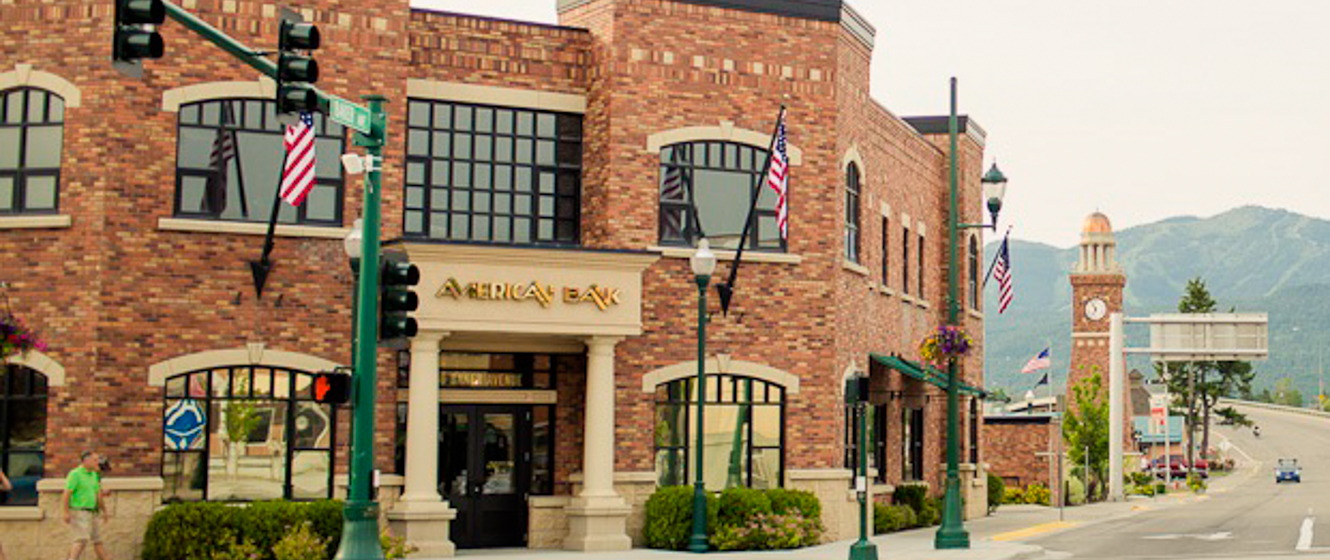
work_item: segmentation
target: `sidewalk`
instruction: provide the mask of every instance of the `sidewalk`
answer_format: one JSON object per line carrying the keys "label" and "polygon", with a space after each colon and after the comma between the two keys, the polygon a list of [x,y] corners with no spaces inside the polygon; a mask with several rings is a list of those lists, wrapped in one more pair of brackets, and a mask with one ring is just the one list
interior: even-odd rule
{"label": "sidewalk", "polygon": [[[693,553],[640,549],[622,552],[584,553],[560,551],[518,549],[488,550],[460,550],[456,558],[490,560],[662,560],[666,559],[681,560],[704,558],[721,558],[725,560],[847,560],[849,553],[849,547],[855,541],[847,540],[809,548],[779,551],[723,552],[714,551],[702,556]],[[1011,542],[1002,542],[972,537],[971,548],[967,550],[933,550],[933,543],[936,527],[895,533],[873,537],[872,542],[877,546],[879,559],[908,558],[912,560],[1027,560],[1042,557],[1043,551],[1040,547]]]}

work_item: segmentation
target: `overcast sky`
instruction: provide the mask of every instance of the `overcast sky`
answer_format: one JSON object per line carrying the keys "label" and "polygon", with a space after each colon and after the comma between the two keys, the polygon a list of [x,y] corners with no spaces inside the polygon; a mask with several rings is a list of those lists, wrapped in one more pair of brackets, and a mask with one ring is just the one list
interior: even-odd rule
{"label": "overcast sky", "polygon": [[[851,3],[878,29],[872,76],[872,94],[898,115],[945,114],[948,104],[947,79],[960,78],[960,112],[971,114],[989,134],[987,159],[996,159],[1011,181],[1002,223],[1014,225],[1013,237],[1066,246],[1076,244],[1083,217],[1099,208],[1119,229],[1178,215],[1210,216],[1247,203],[1284,209],[1330,219],[1330,31],[1330,0],[1116,0],[1109,2],[1050,0],[862,0]],[[414,6],[531,21],[556,23],[556,0],[413,0]]]}

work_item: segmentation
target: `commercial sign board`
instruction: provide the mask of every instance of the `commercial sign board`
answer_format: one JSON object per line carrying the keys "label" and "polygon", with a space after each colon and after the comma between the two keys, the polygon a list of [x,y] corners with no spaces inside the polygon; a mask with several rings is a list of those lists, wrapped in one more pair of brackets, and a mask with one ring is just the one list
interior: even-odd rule
{"label": "commercial sign board", "polygon": [[1151,344],[1148,349],[1132,350],[1136,352],[1149,353],[1153,361],[1168,362],[1212,361],[1240,361],[1263,360],[1268,358],[1268,316],[1263,313],[1241,314],[1158,314],[1142,319],[1131,321],[1150,323]]}

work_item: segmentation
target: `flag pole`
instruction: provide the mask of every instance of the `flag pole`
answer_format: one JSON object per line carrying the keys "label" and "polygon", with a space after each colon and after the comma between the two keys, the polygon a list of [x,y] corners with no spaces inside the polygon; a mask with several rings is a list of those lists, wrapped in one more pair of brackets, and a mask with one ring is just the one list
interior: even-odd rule
{"label": "flag pole", "polygon": [[[987,282],[991,276],[994,267],[1001,252],[1000,250],[997,255],[994,255],[984,279],[983,283],[983,287],[986,287]],[[1012,227],[1010,225],[1004,235],[1003,246],[1007,245],[1008,238]]]}
{"label": "flag pole", "polygon": [[768,155],[760,172],[756,178],[749,209],[736,253],[734,261],[730,268],[730,272],[726,282],[718,284],[717,288],[723,315],[727,316],[742,257],[753,220],[759,198],[769,173],[779,129],[783,123],[787,105],[781,103],[777,121],[772,133],[768,151]]}
{"label": "flag pole", "polygon": [[272,268],[272,264],[270,260],[270,255],[274,247],[274,240],[275,228],[279,215],[281,200],[281,190],[287,162],[290,154],[288,149],[285,152],[282,164],[278,171],[278,178],[274,191],[274,195],[268,225],[261,257],[259,260],[249,262],[256,292],[256,298],[260,299],[269,274]]}

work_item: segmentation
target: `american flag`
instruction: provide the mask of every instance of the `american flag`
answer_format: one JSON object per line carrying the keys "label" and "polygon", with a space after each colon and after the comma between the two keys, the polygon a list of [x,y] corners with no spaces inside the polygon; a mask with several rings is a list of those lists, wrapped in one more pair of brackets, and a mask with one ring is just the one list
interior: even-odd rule
{"label": "american flag", "polygon": [[1012,299],[1012,281],[1008,245],[1008,241],[1005,237],[1000,249],[993,270],[993,277],[998,280],[1000,292],[999,303],[1000,303],[999,314],[1004,313]]}
{"label": "american flag", "polygon": [[1046,348],[1028,362],[1020,372],[1026,374],[1051,367],[1051,357],[1050,352],[1051,348]]}
{"label": "american flag", "polygon": [[228,172],[231,160],[235,158],[236,152],[235,131],[230,129],[234,124],[233,112],[230,103],[223,101],[221,109],[221,125],[217,132],[212,148],[209,165],[213,172],[209,177],[205,189],[205,195],[204,199],[205,209],[210,214],[219,215],[225,210],[227,201]]}
{"label": "american flag", "polygon": [[316,169],[314,126],[312,113],[301,113],[299,121],[296,125],[287,127],[284,140],[285,148],[287,152],[280,194],[285,201],[293,206],[300,206],[314,185]]}
{"label": "american flag", "polygon": [[788,239],[788,207],[787,203],[789,171],[789,163],[787,151],[785,115],[783,110],[778,120],[777,133],[766,184],[776,192],[777,200],[776,208],[778,225],[782,239]]}

